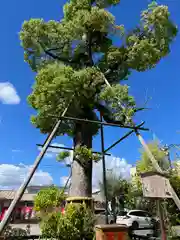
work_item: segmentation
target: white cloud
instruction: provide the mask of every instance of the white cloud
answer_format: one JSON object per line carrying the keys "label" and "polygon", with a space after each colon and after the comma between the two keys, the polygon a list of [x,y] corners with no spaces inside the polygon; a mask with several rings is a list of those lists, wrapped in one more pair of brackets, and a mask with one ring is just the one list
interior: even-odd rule
{"label": "white cloud", "polygon": [[[65,186],[69,178],[69,176],[62,176],[60,179],[60,184],[61,186]],[[70,180],[68,183],[69,186],[70,182]]]}
{"label": "white cloud", "polygon": [[18,95],[16,90],[12,84],[8,82],[2,82],[4,83],[0,83],[0,101],[4,104],[18,104],[20,103],[20,99],[19,95]]}
{"label": "white cloud", "polygon": [[48,158],[55,158],[57,156],[51,153],[46,152],[45,157]]}
{"label": "white cloud", "polygon": [[[106,173],[111,172],[118,177],[120,177],[119,176],[123,178],[128,179],[130,178],[130,169],[132,166],[132,165],[127,163],[127,161],[123,158],[121,158],[113,156],[106,156],[105,165],[106,163]],[[92,181],[93,191],[98,190],[99,188],[99,182],[102,182],[103,176],[102,165],[102,161],[97,162],[99,163],[94,163],[93,170],[93,177]]]}
{"label": "white cloud", "polygon": [[[56,157],[58,154],[59,153],[63,151],[67,151],[66,150],[55,148],[49,147],[46,152],[45,157],[50,158],[56,158]],[[73,152],[74,151],[69,151],[70,153],[70,157],[68,157],[65,159],[65,163],[68,164],[70,164],[72,162]],[[52,145],[54,146],[61,147],[65,147],[65,145],[57,143],[53,143]],[[41,152],[42,147],[38,147],[38,148]]]}
{"label": "white cloud", "polygon": [[[29,172],[32,166],[30,166],[22,164],[17,165],[7,164],[1,164],[0,167],[0,188],[15,188],[19,186],[24,180]],[[41,185],[45,186],[50,185],[53,183],[53,179],[49,173],[41,170],[37,170],[39,171],[36,171],[30,183],[30,185],[36,185],[41,186]]]}

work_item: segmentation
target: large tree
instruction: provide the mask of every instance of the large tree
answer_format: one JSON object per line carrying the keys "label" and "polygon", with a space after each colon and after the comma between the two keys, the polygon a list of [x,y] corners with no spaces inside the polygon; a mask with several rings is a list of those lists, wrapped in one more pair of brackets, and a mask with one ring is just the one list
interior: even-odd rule
{"label": "large tree", "polygon": [[[36,116],[31,117],[32,123],[43,133],[49,133],[52,129],[54,125],[55,119],[52,115],[59,117],[70,102],[71,103],[68,109],[67,116],[95,120],[99,118],[97,110],[102,112],[105,121],[117,121],[122,124],[131,124],[131,119],[137,110],[134,98],[128,94],[128,86],[122,83],[134,70],[139,71],[145,71],[155,67],[158,62],[170,52],[170,44],[177,33],[177,28],[172,22],[169,17],[169,12],[167,6],[159,6],[154,2],[147,7],[149,8],[141,13],[140,23],[131,30],[125,30],[124,25],[117,25],[114,17],[108,10],[109,6],[119,4],[120,0],[70,0],[63,6],[64,15],[63,19],[55,21],[53,20],[47,22],[42,19],[32,19],[24,22],[20,34],[21,43],[24,50],[24,58],[31,68],[36,74],[35,82],[33,86],[32,92],[28,98],[29,103],[37,112]],[[85,161],[76,153],[73,163],[72,170],[72,182],[70,190],[70,196],[91,197],[92,169],[92,157]],[[74,147],[79,146],[85,146],[92,149],[92,140],[94,135],[98,133],[99,125],[67,120],[63,122],[56,136],[67,134],[74,138]],[[104,76],[112,84],[112,88],[106,86]],[[113,41],[114,37],[119,39],[120,44],[115,45]]]}

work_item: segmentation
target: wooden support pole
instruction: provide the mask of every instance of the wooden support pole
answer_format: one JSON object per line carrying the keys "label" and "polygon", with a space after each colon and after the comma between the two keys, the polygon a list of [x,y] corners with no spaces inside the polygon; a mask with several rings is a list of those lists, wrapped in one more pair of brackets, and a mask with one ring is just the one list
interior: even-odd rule
{"label": "wooden support pole", "polygon": [[[34,164],[26,178],[18,190],[6,213],[3,219],[0,224],[0,236],[8,223],[13,212],[15,208],[17,203],[19,202],[23,195],[27,187],[33,176],[41,161],[46,152],[58,129],[61,124],[62,120],[58,120],[58,121],[46,140],[46,141],[35,161]],[[67,106],[62,114],[63,117],[67,112],[70,104],[71,104],[73,97],[72,98],[69,102],[68,106]]]}
{"label": "wooden support pole", "polygon": [[135,133],[138,139],[142,145],[147,154],[150,159],[153,166],[157,172],[162,173],[163,173],[163,172],[156,160],[153,155],[145,141],[137,130],[135,130]]}
{"label": "wooden support pole", "polygon": [[162,240],[166,240],[167,238],[166,234],[166,230],[164,222],[164,216],[163,211],[160,200],[159,198],[157,201],[156,199],[157,206],[157,210],[160,222],[161,239]]}
{"label": "wooden support pole", "polygon": [[[162,169],[159,166],[159,165],[155,159],[148,146],[145,141],[142,137],[137,129],[135,128],[134,130],[138,139],[142,145],[145,151],[147,152],[148,156],[149,157],[151,161],[153,166],[157,172],[163,173]],[[112,88],[108,81],[104,75],[103,73],[103,78],[105,82],[108,87]],[[122,106],[120,106],[124,109],[126,107]],[[134,126],[133,127],[136,125],[134,124],[133,124]]]}

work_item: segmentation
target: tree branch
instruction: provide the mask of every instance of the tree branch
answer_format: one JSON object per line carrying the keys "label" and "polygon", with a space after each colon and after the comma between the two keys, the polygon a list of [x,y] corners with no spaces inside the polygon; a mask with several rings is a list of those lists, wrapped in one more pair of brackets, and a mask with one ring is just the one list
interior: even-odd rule
{"label": "tree branch", "polygon": [[94,64],[92,56],[92,38],[91,31],[88,35],[88,45],[87,43],[88,47],[87,45],[89,59],[90,63],[91,66],[95,65]]}
{"label": "tree branch", "polygon": [[60,57],[51,52],[51,51],[43,49],[45,53],[51,57],[56,60],[62,61],[68,63],[76,63],[76,61],[71,60],[73,59],[69,59],[61,57]]}
{"label": "tree branch", "polygon": [[74,59],[69,59],[57,56],[57,55],[51,52],[52,50],[56,50],[60,48],[45,49],[45,48],[42,43],[38,41],[38,42],[43,50],[45,54],[46,54],[56,60],[57,60],[68,63],[76,63],[76,62],[72,60]]}

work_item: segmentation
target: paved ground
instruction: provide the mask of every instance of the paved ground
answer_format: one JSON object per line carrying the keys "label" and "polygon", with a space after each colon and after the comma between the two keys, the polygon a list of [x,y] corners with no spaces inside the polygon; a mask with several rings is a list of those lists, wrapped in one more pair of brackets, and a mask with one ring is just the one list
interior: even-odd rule
{"label": "paved ground", "polygon": [[[31,228],[31,235],[40,235],[40,229],[38,224],[30,224]],[[137,230],[136,233],[137,235],[142,236],[146,236],[152,233],[152,230]],[[27,224],[11,224],[11,226],[15,228],[19,228],[26,229]],[[176,233],[178,237],[179,235],[180,237],[180,226],[176,226],[174,227],[173,228]]]}
{"label": "paved ground", "polygon": [[178,237],[179,235],[180,237],[180,226],[174,226],[173,229]]}

